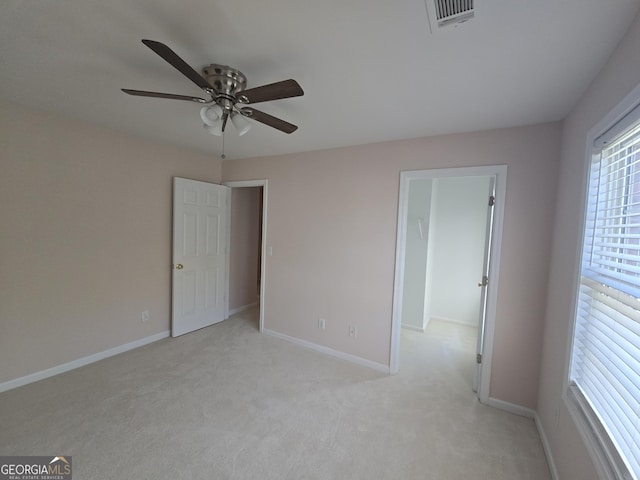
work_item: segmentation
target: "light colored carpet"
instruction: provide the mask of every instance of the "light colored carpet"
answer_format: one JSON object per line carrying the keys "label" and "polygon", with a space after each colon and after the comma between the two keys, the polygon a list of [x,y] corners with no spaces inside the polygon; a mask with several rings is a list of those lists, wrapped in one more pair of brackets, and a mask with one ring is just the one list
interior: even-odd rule
{"label": "light colored carpet", "polygon": [[480,405],[470,389],[473,371],[473,343],[463,327],[431,322],[427,334],[403,331],[401,374],[392,377],[259,334],[255,311],[237,315],[222,323],[176,339],[168,339],[43,381],[0,394],[0,455],[73,455],[74,479],[217,479],[402,479],[545,480],[550,478],[540,442],[533,421]]}

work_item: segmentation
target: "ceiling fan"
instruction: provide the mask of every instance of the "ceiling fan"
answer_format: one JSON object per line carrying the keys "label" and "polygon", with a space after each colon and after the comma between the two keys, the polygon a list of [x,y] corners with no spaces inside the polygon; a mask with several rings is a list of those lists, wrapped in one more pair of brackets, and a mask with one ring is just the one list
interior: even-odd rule
{"label": "ceiling fan", "polygon": [[222,136],[229,118],[238,131],[239,135],[244,135],[252,126],[245,118],[250,118],[288,134],[292,133],[299,127],[281,119],[250,107],[240,106],[246,104],[251,104],[305,95],[297,81],[290,79],[249,89],[245,89],[247,83],[246,76],[237,69],[225,65],[213,64],[203,67],[203,75],[199,74],[172,50],[161,42],[143,39],[143,43],[204,91],[211,98],[207,99],[199,97],[128,89],[121,90],[130,95],[189,101],[206,105],[200,110],[200,115],[206,129],[213,135]]}

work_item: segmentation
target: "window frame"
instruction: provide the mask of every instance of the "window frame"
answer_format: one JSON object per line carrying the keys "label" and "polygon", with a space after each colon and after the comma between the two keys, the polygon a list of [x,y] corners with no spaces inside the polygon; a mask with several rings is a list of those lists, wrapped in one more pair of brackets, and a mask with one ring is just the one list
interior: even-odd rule
{"label": "window frame", "polygon": [[571,318],[566,355],[563,401],[573,420],[600,477],[609,480],[626,480],[632,478],[612,441],[589,404],[577,387],[571,384],[571,361],[576,327],[583,254],[586,231],[588,200],[590,192],[590,173],[594,158],[594,146],[601,147],[601,139],[608,136],[612,131],[627,128],[634,123],[633,118],[640,121],[640,83],[634,89],[588,132],[584,157],[581,199],[582,216],[574,266],[573,290]]}

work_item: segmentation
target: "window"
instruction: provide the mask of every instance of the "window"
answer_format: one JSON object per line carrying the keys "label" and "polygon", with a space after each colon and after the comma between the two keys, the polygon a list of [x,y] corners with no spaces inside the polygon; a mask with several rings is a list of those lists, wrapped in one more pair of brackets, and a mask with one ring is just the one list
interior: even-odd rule
{"label": "window", "polygon": [[569,397],[584,417],[607,463],[607,468],[616,478],[640,480],[640,105],[594,141],[594,152],[590,172],[584,235],[570,373]]}

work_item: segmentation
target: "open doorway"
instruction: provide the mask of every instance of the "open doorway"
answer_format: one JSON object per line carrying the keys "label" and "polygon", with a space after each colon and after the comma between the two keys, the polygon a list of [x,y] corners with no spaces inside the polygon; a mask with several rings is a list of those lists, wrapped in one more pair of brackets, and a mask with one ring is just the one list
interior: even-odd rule
{"label": "open doorway", "polygon": [[267,180],[253,181],[228,182],[224,185],[231,187],[231,200],[229,204],[229,216],[230,220],[229,237],[230,254],[229,254],[227,316],[246,311],[258,311],[256,326],[262,333],[264,324],[265,259]]}
{"label": "open doorway", "polygon": [[476,390],[481,401],[487,401],[490,376],[489,366],[492,351],[499,258],[506,177],[506,166],[494,166],[408,172],[402,172],[401,177],[391,353],[391,373],[397,373],[400,367],[400,329],[423,332],[434,328],[442,333],[444,325],[458,336],[462,330],[465,338],[474,337],[476,355],[468,355],[469,361],[468,369],[471,389]]}

